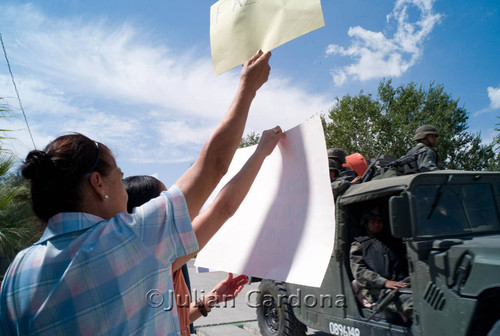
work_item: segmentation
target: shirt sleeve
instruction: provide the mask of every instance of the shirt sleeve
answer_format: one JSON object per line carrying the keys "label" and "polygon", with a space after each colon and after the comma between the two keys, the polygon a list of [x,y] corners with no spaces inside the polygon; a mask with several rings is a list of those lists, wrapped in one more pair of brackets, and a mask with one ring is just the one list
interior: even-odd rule
{"label": "shirt sleeve", "polygon": [[418,168],[420,172],[424,172],[433,171],[438,169],[437,164],[437,155],[435,151],[430,148],[427,148],[420,156],[419,154],[418,163]]}
{"label": "shirt sleeve", "polygon": [[134,209],[133,214],[121,214],[128,218],[132,228],[141,239],[146,246],[154,247],[157,258],[167,258],[172,260],[178,257],[192,253],[198,250],[198,244],[192,226],[186,202],[183,193],[177,186],[174,185],[167,191],[162,192],[160,196],[151,200],[143,205]]}
{"label": "shirt sleeve", "polygon": [[11,322],[7,308],[8,306],[7,293],[7,289],[3,287],[7,285],[4,285],[10,280],[8,279],[4,279],[1,289],[0,294],[0,325],[2,329],[2,332],[6,334],[7,335],[14,335],[15,333],[13,329],[12,328]]}

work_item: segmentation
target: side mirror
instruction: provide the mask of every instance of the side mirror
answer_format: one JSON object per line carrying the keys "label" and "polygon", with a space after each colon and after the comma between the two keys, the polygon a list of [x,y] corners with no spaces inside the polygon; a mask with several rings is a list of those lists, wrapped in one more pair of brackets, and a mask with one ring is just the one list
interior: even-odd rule
{"label": "side mirror", "polygon": [[412,237],[412,231],[413,223],[411,211],[410,200],[410,195],[408,192],[404,192],[399,196],[394,196],[389,199],[389,211],[391,228],[391,232],[394,237],[399,238],[408,238]]}

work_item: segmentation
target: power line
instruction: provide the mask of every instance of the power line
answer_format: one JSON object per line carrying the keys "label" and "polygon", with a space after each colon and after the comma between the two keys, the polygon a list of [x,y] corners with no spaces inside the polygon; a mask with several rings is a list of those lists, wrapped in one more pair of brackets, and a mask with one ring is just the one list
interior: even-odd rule
{"label": "power line", "polygon": [[7,64],[9,72],[11,76],[11,78],[18,100],[21,110],[23,114],[28,131],[34,147],[36,150],[36,146],[31,132],[25,112],[23,107],[17,87],[14,78],[11,68],[10,63],[8,59],[6,49],[2,38],[2,34],[0,32],[0,40],[3,50]]}

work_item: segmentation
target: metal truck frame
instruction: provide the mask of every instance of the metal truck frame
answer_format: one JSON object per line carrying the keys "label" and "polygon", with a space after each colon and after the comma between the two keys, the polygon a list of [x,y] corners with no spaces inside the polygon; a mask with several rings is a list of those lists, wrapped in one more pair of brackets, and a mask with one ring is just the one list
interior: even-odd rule
{"label": "metal truck frame", "polygon": [[[321,287],[316,288],[264,279],[259,288],[257,315],[261,333],[265,336],[304,335],[308,327],[340,336],[396,335],[428,336],[463,335],[500,335],[500,212],[500,172],[470,172],[445,170],[376,180],[353,185],[343,194],[337,198],[335,203],[336,233],[332,256]],[[392,235],[404,242],[409,269],[414,306],[412,322],[406,323],[383,311],[368,319],[374,313],[369,309],[363,308],[352,289],[353,276],[350,269],[349,258],[350,243],[359,232],[360,217],[364,208],[376,206],[386,211]]]}

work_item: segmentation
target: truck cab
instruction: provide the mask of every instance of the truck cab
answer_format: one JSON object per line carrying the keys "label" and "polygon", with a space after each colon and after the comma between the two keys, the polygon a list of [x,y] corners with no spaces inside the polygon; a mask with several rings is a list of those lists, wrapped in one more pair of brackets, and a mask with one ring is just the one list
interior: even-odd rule
{"label": "truck cab", "polygon": [[[307,327],[342,336],[379,335],[493,335],[496,323],[500,320],[500,225],[500,172],[469,172],[445,170],[381,179],[352,185],[335,200],[336,233],[332,256],[321,287],[315,288],[265,279],[261,282],[258,299],[257,316],[262,335],[305,335]],[[349,253],[351,244],[361,232],[360,222],[363,210],[374,206],[379,207],[385,215],[384,222],[390,224],[391,235],[405,247],[399,257],[407,261],[413,301],[413,315],[411,321],[405,321],[385,310],[378,312],[373,310],[377,307],[365,308],[353,288],[353,275],[350,268]]]}

